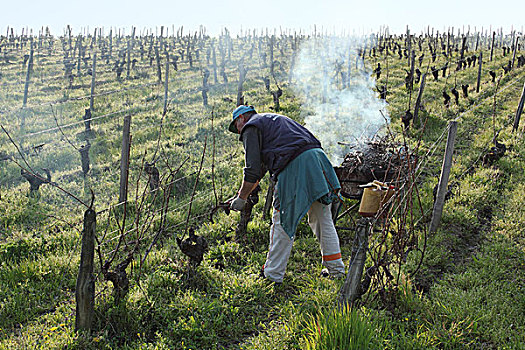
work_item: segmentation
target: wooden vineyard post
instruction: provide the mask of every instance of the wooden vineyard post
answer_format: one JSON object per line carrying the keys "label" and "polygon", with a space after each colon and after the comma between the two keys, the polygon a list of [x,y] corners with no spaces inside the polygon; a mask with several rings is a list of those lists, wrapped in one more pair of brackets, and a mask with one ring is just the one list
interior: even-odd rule
{"label": "wooden vineyard post", "polygon": [[163,43],[163,38],[164,30],[164,26],[161,26],[160,28],[159,45],[159,46],[162,51]]}
{"label": "wooden vineyard post", "polygon": [[493,34],[491,48],[490,60],[492,63],[493,58],[494,44],[496,32],[494,30]]}
{"label": "wooden vineyard post", "polygon": [[275,37],[276,36],[272,35],[269,42],[270,44],[270,66],[270,75],[273,76],[274,74],[274,51]]}
{"label": "wooden vineyard post", "polygon": [[109,37],[109,58],[113,57],[112,56],[113,45],[112,32],[112,28],[110,28]]}
{"label": "wooden vineyard post", "polygon": [[412,43],[410,33],[410,31],[407,24],[406,35],[406,39],[405,44],[406,42],[406,48],[409,55],[408,56],[408,62],[407,60],[408,66],[412,67],[411,68],[412,74],[413,77],[413,64],[412,54],[414,55],[416,54],[412,52]]}
{"label": "wooden vineyard post", "polygon": [[164,100],[163,115],[166,115],[167,111],[168,101],[168,91],[169,71],[169,56],[167,56],[165,71],[165,75],[164,94]]}
{"label": "wooden vineyard post", "polygon": [[28,61],[26,77],[24,88],[23,106],[21,107],[25,108],[27,104],[28,92],[29,85],[30,81],[31,73],[33,69],[33,56],[34,52],[33,43],[31,40],[31,44],[30,55]]}
{"label": "wooden vineyard post", "polygon": [[133,50],[135,42],[135,37],[136,27],[133,26],[132,28],[131,39],[131,50]]}
{"label": "wooden vineyard post", "polygon": [[[295,34],[293,39],[291,39],[291,44],[292,52],[291,61],[289,69],[288,79],[288,83],[291,84],[295,67],[297,54],[297,38]],[[350,75],[350,71],[346,74]],[[349,63],[349,69],[350,67],[350,61]],[[345,84],[345,88],[347,87]]]}
{"label": "wooden vineyard post", "polygon": [[425,82],[427,73],[424,73],[422,76],[418,94],[416,101],[414,110],[413,125],[415,126],[416,123],[419,122],[418,115],[420,109],[421,101],[425,85]]}
{"label": "wooden vineyard post", "polygon": [[237,93],[237,106],[244,104],[243,87],[243,86],[246,76],[247,71],[244,66],[243,62],[239,62],[239,77]]}
{"label": "wooden vineyard post", "polygon": [[260,64],[260,68],[266,68],[267,64],[266,59],[267,59],[267,55],[266,54],[263,50],[263,38],[259,36],[257,45],[258,49],[258,55],[260,59],[259,60]]}
{"label": "wooden vineyard post", "polygon": [[460,57],[461,67],[465,67],[465,65],[463,64],[465,60],[464,57],[464,53],[466,45],[467,37],[465,36],[463,36],[462,41],[462,45],[460,53]]}
{"label": "wooden vineyard post", "polygon": [[159,50],[157,45],[155,45],[155,52],[157,67],[157,76],[159,85],[161,82],[162,84],[162,74],[161,70],[160,61]]}
{"label": "wooden vineyard post", "polygon": [[94,29],[94,34],[92,38],[91,39],[90,47],[92,51],[94,49],[92,48],[96,45],[97,33],[97,28]]}
{"label": "wooden vineyard post", "polygon": [[129,175],[129,163],[130,147],[131,139],[130,132],[131,114],[124,117],[123,131],[123,135],[121,153],[120,176],[119,204],[127,201],[128,173]]}
{"label": "wooden vineyard post", "polygon": [[81,68],[82,50],[83,52],[82,45],[82,37],[80,33],[77,38],[77,41],[76,46],[78,47],[77,68],[77,75],[80,76],[81,74]]}
{"label": "wooden vineyard post", "polygon": [[72,47],[72,31],[70,25],[67,25],[67,29],[66,27],[68,34],[68,42],[69,50],[71,53]]}
{"label": "wooden vineyard post", "polygon": [[514,68],[515,59],[516,55],[517,48],[519,41],[519,35],[516,39],[516,41],[512,44],[514,44],[513,51],[513,56],[512,61],[511,68]]}
{"label": "wooden vineyard post", "polygon": [[232,61],[231,57],[233,49],[233,40],[231,39],[229,31],[228,32],[227,30],[226,35],[227,33],[226,38],[228,53],[228,62],[230,62]]}
{"label": "wooden vineyard post", "polygon": [[209,90],[208,80],[210,75],[210,71],[206,68],[204,68],[203,71],[203,85],[202,90],[203,106],[206,107],[208,106],[208,97],[207,93]]}
{"label": "wooden vineyard post", "polygon": [[192,46],[191,45],[191,38],[189,38],[187,43],[186,52],[186,56],[188,60],[190,68],[193,68],[193,57],[191,51]]}
{"label": "wooden vineyard post", "polygon": [[278,89],[275,91],[271,91],[272,96],[274,104],[274,110],[275,112],[279,112],[280,110],[280,103],[279,99],[282,95],[282,90],[278,85]]}
{"label": "wooden vineyard post", "polygon": [[415,60],[415,51],[411,51],[411,53],[409,57],[410,65],[410,74],[409,87],[409,91],[412,91],[413,89],[414,76]]}
{"label": "wooden vineyard post", "polygon": [[361,294],[360,286],[361,284],[361,279],[366,259],[366,252],[368,249],[368,238],[372,226],[371,221],[373,219],[363,217],[358,222],[356,228],[356,233],[353,244],[350,264],[345,281],[339,292],[338,302],[340,310],[346,306],[351,305]]}
{"label": "wooden vineyard post", "polygon": [[91,145],[88,140],[86,145],[80,146],[82,147],[78,150],[81,156],[81,161],[82,169],[84,177],[86,177],[90,169],[90,165],[89,150],[91,146]]}
{"label": "wooden vineyard post", "polygon": [[127,68],[126,66],[127,70],[126,77],[129,78],[130,76],[130,58],[131,44],[129,40],[127,42],[127,58],[126,62]]}
{"label": "wooden vineyard post", "polygon": [[482,52],[480,52],[478,62],[478,73],[476,89],[476,93],[479,93],[480,87],[481,78],[482,66]]}
{"label": "wooden vineyard post", "polygon": [[212,52],[212,60],[213,66],[214,84],[216,85],[218,84],[217,67],[216,52],[214,42],[213,40],[211,44]]}
{"label": "wooden vineyard post", "polygon": [[433,233],[436,231],[441,219],[445,200],[445,196],[448,189],[448,181],[452,164],[452,158],[454,150],[454,146],[457,129],[457,121],[453,120],[449,122],[448,129],[448,134],[446,148],[442,166],[441,173],[438,184],[438,189],[433,209],[429,232]]}
{"label": "wooden vineyard post", "polygon": [[513,131],[515,131],[518,129],[521,115],[522,113],[525,101],[525,82],[524,84],[520,100],[517,110],[513,127]]}
{"label": "wooden vineyard post", "polygon": [[450,31],[448,32],[447,33],[447,56],[450,57],[451,51],[450,39],[451,37]]}
{"label": "wooden vineyard post", "polygon": [[93,59],[92,74],[91,84],[90,103],[90,111],[93,112],[94,110],[94,93],[95,89],[96,73],[96,62],[97,56],[95,52]]}
{"label": "wooden vineyard post", "polygon": [[91,329],[94,313],[95,285],[93,273],[94,261],[94,248],[96,224],[96,213],[92,208],[85,210],[84,219],[84,226],[82,236],[82,243],[80,265],[76,285],[75,298],[76,296],[76,307],[75,330],[79,330],[90,331]]}

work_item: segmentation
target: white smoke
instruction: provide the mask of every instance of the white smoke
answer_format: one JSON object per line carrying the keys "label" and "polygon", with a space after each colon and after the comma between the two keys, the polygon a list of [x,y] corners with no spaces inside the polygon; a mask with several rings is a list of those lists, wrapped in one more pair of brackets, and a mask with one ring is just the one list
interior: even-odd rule
{"label": "white smoke", "polygon": [[305,99],[301,111],[306,126],[321,142],[322,146],[330,159],[333,165],[339,165],[347,153],[354,147],[373,137],[388,120],[386,102],[379,98],[375,89],[375,79],[371,68],[365,68],[362,60],[359,56],[359,48],[370,47],[370,43],[365,44],[363,39],[323,37],[310,39],[302,43],[293,73],[295,91]]}

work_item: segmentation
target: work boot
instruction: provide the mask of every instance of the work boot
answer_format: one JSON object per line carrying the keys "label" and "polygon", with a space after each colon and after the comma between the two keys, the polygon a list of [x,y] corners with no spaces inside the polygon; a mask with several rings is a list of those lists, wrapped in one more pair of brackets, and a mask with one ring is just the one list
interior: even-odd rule
{"label": "work boot", "polygon": [[345,277],[345,274],[341,272],[332,273],[332,275],[327,268],[323,268],[321,271],[320,276],[324,278],[327,278],[335,280],[336,279],[340,279]]}
{"label": "work boot", "polygon": [[326,278],[330,276],[330,275],[327,268],[323,268],[321,271],[320,276]]}
{"label": "work boot", "polygon": [[263,279],[269,283],[272,284],[279,286],[277,285],[282,285],[282,282],[278,282],[274,281],[269,278],[265,276],[264,271],[264,266],[263,266],[260,271],[259,277]]}

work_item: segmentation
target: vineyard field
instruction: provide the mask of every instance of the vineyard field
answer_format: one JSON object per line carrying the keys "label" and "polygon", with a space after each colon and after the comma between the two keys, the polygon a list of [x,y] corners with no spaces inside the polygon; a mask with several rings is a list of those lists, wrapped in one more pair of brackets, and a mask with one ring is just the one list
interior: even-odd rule
{"label": "vineyard field", "polygon": [[[209,36],[204,29],[186,33],[182,27],[171,33],[132,30],[128,35],[99,28],[93,33],[20,35],[10,32],[0,37],[0,349],[332,349],[523,349],[525,345],[525,163],[524,122],[519,120],[525,97],[525,56],[522,33],[452,31],[392,34],[387,29],[361,37],[274,30],[247,30],[237,36],[224,29],[219,36]],[[337,306],[344,280],[319,277],[322,269],[318,243],[304,218],[299,225],[283,284],[272,284],[259,276],[268,248],[270,225],[266,204],[270,184],[268,174],[260,182],[261,189],[245,224],[241,214],[223,209],[222,203],[236,194],[243,179],[244,155],[238,136],[228,131],[232,111],[240,104],[253,105],[257,111],[283,114],[307,126],[319,140],[335,167],[342,166],[348,154],[361,162],[371,150],[381,150],[381,157],[398,160],[397,175],[389,181],[397,190],[383,211],[371,220],[363,284],[369,283],[349,309],[341,311]],[[344,195],[336,223],[345,265],[350,266],[359,219],[359,198]],[[92,283],[94,299],[86,328],[79,325],[80,266],[90,226],[93,230],[94,259],[86,283]],[[447,147],[453,148],[444,204],[434,231],[428,229],[436,216],[436,194]],[[206,241],[202,262],[191,263],[180,241],[194,235]],[[458,127],[453,145],[450,138],[451,124]]]}

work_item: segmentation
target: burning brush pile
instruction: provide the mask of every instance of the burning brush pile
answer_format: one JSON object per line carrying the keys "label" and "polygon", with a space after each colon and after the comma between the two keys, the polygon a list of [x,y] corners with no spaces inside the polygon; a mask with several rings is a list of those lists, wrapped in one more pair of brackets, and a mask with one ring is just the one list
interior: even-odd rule
{"label": "burning brush pile", "polygon": [[406,148],[393,144],[384,138],[376,138],[367,142],[357,150],[349,153],[345,156],[341,165],[334,168],[342,187],[341,194],[348,198],[359,199],[362,193],[362,189],[358,186],[377,180],[383,182],[402,181],[408,168],[407,160],[414,157],[409,155]]}
{"label": "burning brush pile", "polygon": [[[409,150],[407,146],[401,146],[383,138],[376,138],[366,142],[359,148],[347,154],[340,166],[334,168],[341,184],[341,194],[347,198],[360,199],[363,194],[358,213],[364,217],[357,222],[352,251],[352,257],[348,275],[340,294],[340,301],[353,303],[358,299],[370,298],[375,293],[369,293],[364,297],[368,290],[375,290],[387,308],[395,307],[395,293],[390,292],[400,286],[401,274],[400,266],[407,262],[408,254],[412,254],[417,268],[410,273],[416,276],[425,254],[427,236],[425,226],[416,227],[419,221],[416,217],[424,215],[420,204],[415,207],[414,203],[421,203],[415,172],[418,159],[414,150]],[[372,184],[377,179],[381,187],[378,195],[373,195],[375,189]],[[395,190],[387,198],[391,188]],[[363,189],[360,185],[371,184]],[[382,188],[386,182],[388,187]],[[373,204],[377,204],[372,211]]]}

